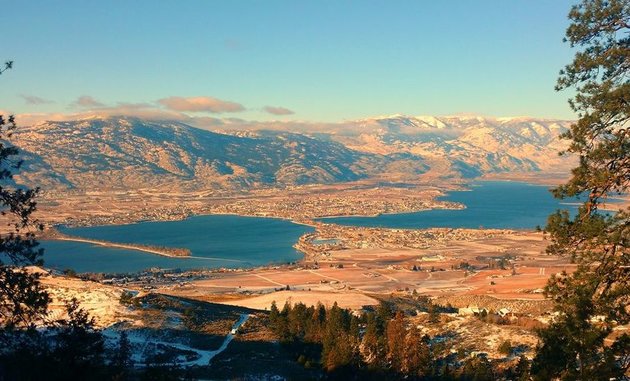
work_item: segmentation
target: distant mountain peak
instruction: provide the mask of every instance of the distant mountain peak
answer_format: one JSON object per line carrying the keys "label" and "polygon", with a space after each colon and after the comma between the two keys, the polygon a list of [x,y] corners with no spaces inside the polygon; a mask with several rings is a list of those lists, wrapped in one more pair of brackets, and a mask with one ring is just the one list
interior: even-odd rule
{"label": "distant mountain peak", "polygon": [[432,116],[411,116],[400,114],[393,114],[395,115],[382,116],[378,116],[359,120],[360,123],[378,123],[383,125],[392,127],[395,126],[403,126],[419,128],[445,128],[446,125],[440,118]]}
{"label": "distant mountain peak", "polygon": [[285,129],[273,131],[251,123],[245,131],[213,132],[193,127],[181,122],[149,120],[128,116],[94,116],[73,121],[48,122],[17,130],[12,139],[26,157],[25,168],[21,175],[25,182],[48,189],[59,187],[85,189],[116,189],[153,188],[185,190],[206,189],[233,189],[351,181],[368,178],[386,179],[390,181],[418,181],[423,179],[473,177],[494,173],[540,171],[563,172],[574,165],[556,153],[566,147],[557,137],[570,126],[570,122],[529,118],[503,118],[410,116],[397,114],[328,125],[323,129],[311,131],[303,124],[296,130],[287,122]]}

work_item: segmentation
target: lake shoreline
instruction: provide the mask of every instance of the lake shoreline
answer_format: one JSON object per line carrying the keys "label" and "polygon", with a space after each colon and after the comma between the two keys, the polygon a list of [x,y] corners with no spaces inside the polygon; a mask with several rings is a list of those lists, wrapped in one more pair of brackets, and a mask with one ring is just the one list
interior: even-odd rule
{"label": "lake shoreline", "polygon": [[151,245],[132,243],[118,242],[81,237],[64,234],[55,228],[51,228],[40,235],[40,238],[45,241],[67,241],[87,243],[100,246],[112,248],[125,249],[137,251],[173,258],[187,258],[191,257],[191,251],[186,248],[164,247]]}
{"label": "lake shoreline", "polygon": [[[87,239],[79,237],[59,237],[55,238],[48,238],[48,240],[65,241],[80,242],[112,248],[128,249],[162,256],[172,258],[182,258],[180,259],[191,258],[190,250],[183,248],[174,248],[154,249],[140,245],[120,243]],[[188,253],[179,255],[175,254],[170,254],[168,253],[173,250],[184,250]]]}
{"label": "lake shoreline", "polygon": [[[329,225],[351,226],[368,229],[377,228],[388,230],[423,230],[435,228],[489,230],[535,231],[535,223],[544,226],[547,209],[542,210],[532,219],[520,221],[521,216],[528,217],[534,205],[539,205],[546,193],[537,185],[527,183],[483,181],[469,184],[439,197],[448,198],[450,203],[460,207],[454,208],[433,208],[410,212],[390,212],[376,214],[372,217],[365,215],[340,217],[351,219],[350,223],[335,221],[335,215],[313,219],[240,213],[208,213],[193,215],[177,220],[144,221],[126,224],[106,224],[75,228],[70,225],[60,225],[71,230],[66,232],[79,237],[71,241],[98,244],[105,247],[135,250],[151,254],[160,254],[151,249],[147,250],[139,249],[132,244],[116,242],[119,237],[133,237],[141,245],[150,246],[157,244],[166,247],[179,244],[191,250],[199,260],[216,258],[220,263],[206,263],[195,261],[189,265],[143,259],[135,262],[151,263],[150,266],[168,268],[189,268],[193,265],[198,268],[211,268],[226,267],[247,268],[285,263],[307,263],[313,259],[313,252],[299,244],[305,235],[316,233]],[[269,246],[256,249],[257,256],[251,258],[252,252],[240,251],[239,246],[250,244],[255,246],[264,241]],[[430,218],[434,213],[442,213],[447,225],[434,224]],[[506,211],[518,206],[521,210],[503,223]],[[310,228],[306,231],[297,229],[298,237],[286,236],[297,230],[288,228],[292,225],[300,225]],[[533,188],[540,190],[528,199],[521,200],[519,195],[531,193]],[[385,223],[371,224],[369,219],[385,217]],[[557,206],[549,194],[544,207]],[[93,228],[102,232],[95,235],[84,234]],[[492,215],[495,223],[486,223],[488,213]],[[486,195],[497,191],[504,196],[496,200],[494,194]],[[265,224],[273,220],[286,222],[291,225],[277,223]],[[456,195],[466,195],[465,201],[457,199]],[[489,212],[479,208],[480,203],[486,208],[490,208]],[[157,231],[153,224],[163,225]],[[397,219],[402,220],[404,224],[396,225]],[[243,264],[232,266],[228,261]],[[90,241],[104,239],[107,243]],[[84,252],[91,252],[86,248],[78,248]],[[271,227],[271,237],[267,231],[267,227]],[[474,207],[471,213],[469,202]],[[173,234],[173,230],[180,233]]]}
{"label": "lake shoreline", "polygon": [[305,232],[314,231],[314,227],[305,223],[296,224],[284,219],[225,215],[192,216],[189,221],[162,221],[133,224],[72,228],[61,226],[57,234],[52,228],[38,236],[47,252],[45,256],[47,268],[71,268],[79,272],[133,273],[150,268],[175,269],[228,268],[249,268],[274,264],[296,263],[304,259],[305,254],[292,247]]}
{"label": "lake shoreline", "polygon": [[436,208],[420,211],[397,213],[384,213],[377,216],[346,216],[317,218],[316,221],[342,225],[369,228],[404,229],[451,228],[482,229],[503,229],[525,231],[533,231],[546,224],[548,216],[559,209],[575,209],[575,205],[561,205],[572,200],[558,200],[553,198],[546,186],[516,181],[508,181],[485,180],[471,182],[461,189],[451,191],[439,199],[455,204],[464,205],[464,208],[452,209]]}

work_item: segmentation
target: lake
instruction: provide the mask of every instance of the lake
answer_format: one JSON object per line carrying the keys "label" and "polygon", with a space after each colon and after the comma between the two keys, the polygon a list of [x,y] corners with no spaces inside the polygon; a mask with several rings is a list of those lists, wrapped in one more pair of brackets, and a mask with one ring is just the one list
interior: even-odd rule
{"label": "lake", "polygon": [[458,210],[432,210],[409,213],[387,214],[371,217],[336,217],[319,219],[325,222],[354,226],[398,228],[429,228],[433,227],[476,228],[527,229],[533,229],[537,226],[545,227],[548,215],[558,209],[575,209],[575,205],[566,205],[580,200],[574,200],[562,201],[555,199],[549,191],[550,187],[517,182],[499,181],[480,181],[469,185],[470,190],[449,192],[442,200],[458,202],[466,205],[466,209]]}
{"label": "lake", "polygon": [[[69,228],[61,227],[60,232],[75,236],[124,243],[133,243],[191,249],[192,258],[170,258],[134,250],[111,248],[86,243],[66,241],[46,241],[41,244],[46,250],[44,258],[46,266],[62,270],[68,268],[81,272],[107,272],[114,273],[135,272],[154,267],[169,269],[185,269],[231,267],[250,267],[291,262],[301,259],[302,255],[292,247],[302,234],[312,231],[311,227],[295,224],[283,219],[234,216],[230,215],[209,215],[192,217],[181,221],[144,222],[135,224]],[[321,220],[345,225],[398,228],[424,228],[435,227],[532,229],[539,225],[544,227],[548,215],[559,208],[573,208],[553,198],[547,187],[517,182],[484,181],[470,184],[470,190],[449,192],[443,199],[466,204],[466,210],[434,210],[411,213],[389,214],[372,217],[348,217],[326,218]],[[334,243],[323,240],[317,244]]]}
{"label": "lake", "polygon": [[60,226],[60,232],[75,236],[124,243],[133,243],[191,249],[192,258],[171,258],[134,250],[105,247],[88,243],[65,241],[43,241],[45,267],[60,269],[71,268],[78,272],[135,272],[154,267],[169,269],[217,268],[222,267],[252,267],[270,264],[293,262],[301,259],[303,255],[292,247],[301,235],[314,229],[310,227],[297,224],[281,219],[236,216],[232,215],[208,215],[192,217],[181,221],[144,222],[135,224],[69,228]]}

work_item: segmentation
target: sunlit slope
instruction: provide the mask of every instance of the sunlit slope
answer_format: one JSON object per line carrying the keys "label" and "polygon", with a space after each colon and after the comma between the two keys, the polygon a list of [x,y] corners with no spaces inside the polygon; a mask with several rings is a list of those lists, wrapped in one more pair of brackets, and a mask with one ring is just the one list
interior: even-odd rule
{"label": "sunlit slope", "polygon": [[47,189],[66,189],[99,190],[157,188],[168,190],[243,189],[271,186],[338,183],[370,178],[388,181],[410,181],[436,179],[475,178],[486,174],[520,172],[559,172],[573,164],[557,154],[564,146],[557,136],[569,127],[569,122],[526,118],[441,117],[411,117],[396,115],[327,125],[300,125],[292,128],[291,122],[272,126],[267,123],[232,125],[227,133],[213,132],[170,121],[152,121],[128,117],[91,118],[76,121],[48,122],[28,127],[21,127],[11,140],[25,152],[25,167],[17,181],[41,186]]}

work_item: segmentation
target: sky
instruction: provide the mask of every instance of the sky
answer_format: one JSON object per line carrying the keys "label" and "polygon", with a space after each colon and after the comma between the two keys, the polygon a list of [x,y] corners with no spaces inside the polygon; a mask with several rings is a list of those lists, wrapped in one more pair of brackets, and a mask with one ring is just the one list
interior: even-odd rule
{"label": "sky", "polygon": [[7,1],[3,6],[3,22],[0,37],[0,60],[14,60],[14,68],[0,75],[0,110],[30,118],[67,118],[91,112],[136,114],[149,116],[178,115],[198,120],[240,119],[263,121],[273,120],[335,122],[389,114],[422,115],[472,114],[494,116],[528,116],[544,118],[575,119],[566,102],[572,93],[553,91],[559,70],[571,60],[574,52],[562,40],[568,23],[567,15],[572,2],[563,0],[531,0],[351,1],[335,0],[303,1],[246,0],[205,1],[128,0],[36,1]]}

